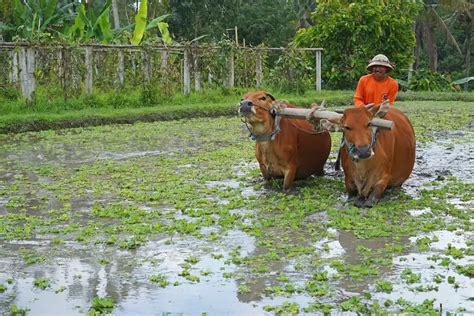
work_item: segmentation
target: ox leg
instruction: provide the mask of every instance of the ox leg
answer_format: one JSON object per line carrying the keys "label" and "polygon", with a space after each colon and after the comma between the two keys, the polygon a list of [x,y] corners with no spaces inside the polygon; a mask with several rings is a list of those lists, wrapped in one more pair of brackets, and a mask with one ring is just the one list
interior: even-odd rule
{"label": "ox leg", "polygon": [[344,177],[346,191],[351,199],[357,196],[358,194],[358,190],[355,184],[352,180],[352,179],[347,176]]}
{"label": "ox leg", "polygon": [[384,192],[387,187],[387,183],[388,183],[387,179],[384,177],[385,178],[377,182],[372,191],[365,202],[365,207],[372,207],[376,204],[378,203]]}
{"label": "ox leg", "polygon": [[358,190],[355,184],[352,180],[347,177],[345,177],[345,183],[346,191],[348,194],[348,202],[354,203],[357,207],[362,207],[363,203],[365,202],[365,198],[359,194]]}
{"label": "ox leg", "polygon": [[264,164],[260,163],[259,162],[259,167],[262,175],[265,180],[270,180],[270,178],[271,178],[269,174],[268,169]]}
{"label": "ox leg", "polygon": [[286,191],[290,191],[292,187],[294,180],[296,172],[296,167],[290,167],[285,171],[284,178],[283,189]]}
{"label": "ox leg", "polygon": [[354,203],[354,205],[360,208],[366,207],[366,201],[367,201],[363,196],[359,195],[355,198]]}

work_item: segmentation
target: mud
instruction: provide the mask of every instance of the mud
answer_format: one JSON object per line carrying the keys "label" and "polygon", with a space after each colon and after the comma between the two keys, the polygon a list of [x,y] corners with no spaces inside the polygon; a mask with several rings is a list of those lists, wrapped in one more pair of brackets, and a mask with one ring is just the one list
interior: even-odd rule
{"label": "mud", "polygon": [[[457,228],[453,231],[443,230],[399,238],[382,237],[363,240],[357,238],[352,232],[333,228],[325,211],[306,216],[306,222],[318,225],[315,231],[323,237],[318,240],[290,240],[293,246],[314,247],[315,255],[321,263],[318,269],[328,273],[329,294],[319,298],[300,292],[271,294],[267,289],[278,284],[277,279],[284,274],[295,287],[303,287],[312,274],[298,266],[314,264],[308,254],[289,260],[278,260],[268,263],[269,273],[257,273],[233,261],[232,253],[238,250],[240,258],[256,258],[267,251],[258,244],[262,241],[244,229],[232,228],[216,239],[208,237],[221,232],[220,228],[212,224],[200,228],[201,236],[174,233],[149,235],[145,243],[134,249],[126,249],[97,242],[84,243],[76,240],[77,232],[59,244],[52,243],[55,232],[37,233],[28,238],[8,239],[0,233],[0,283],[7,287],[0,295],[0,313],[8,313],[12,305],[28,309],[30,315],[77,315],[87,313],[94,297],[109,297],[115,301],[114,315],[196,314],[201,313],[247,315],[273,313],[265,310],[265,306],[276,306],[291,302],[303,307],[316,302],[332,304],[337,312],[340,301],[370,291],[373,299],[382,301],[404,298],[415,304],[421,304],[426,299],[434,299],[433,306],[442,310],[474,313],[474,279],[438,264],[429,257],[443,254],[449,246],[471,250],[453,261],[458,265],[466,266],[474,264],[472,251],[473,232]],[[91,211],[95,205],[123,202],[170,215],[162,220],[194,222],[195,218],[159,202],[125,200],[105,185],[101,194],[94,187],[84,194],[67,191],[63,197],[53,193],[67,189],[53,185],[70,183],[58,177],[58,170],[67,179],[74,177],[77,171],[103,161],[101,168],[114,168],[122,162],[136,161],[146,167],[159,169],[158,158],[170,158],[186,155],[192,158],[198,153],[233,146],[244,140],[246,131],[237,124],[231,125],[241,132],[224,137],[215,142],[183,122],[177,122],[188,129],[183,135],[157,134],[140,134],[141,128],[161,129],[160,123],[101,127],[76,130],[3,136],[0,154],[0,216],[26,213],[47,219],[53,210],[70,209],[76,225],[83,228],[95,220],[101,223],[95,228],[105,230],[113,221],[92,216]],[[437,141],[418,145],[414,172],[401,190],[416,200],[430,182],[455,177],[463,182],[472,184],[474,177],[474,146],[472,131],[440,134]],[[231,203],[234,195],[253,201],[276,190],[261,184],[256,164],[252,159],[235,157],[230,179],[203,180],[202,187],[210,191],[229,192],[228,196],[217,195],[209,198],[223,205]],[[339,274],[326,260],[340,259],[346,264],[364,264],[361,247],[376,252],[395,242],[406,247],[390,259],[391,265],[380,267],[379,274],[355,281]],[[230,215],[242,216],[242,227],[259,221],[255,209],[235,208]],[[407,267],[420,276],[420,284],[412,285],[400,281],[400,275]],[[196,257],[198,261],[187,268],[190,274],[199,277],[199,282],[180,277],[188,257]],[[374,284],[379,278],[392,282],[393,290],[389,293],[377,292]],[[455,197],[446,202],[472,212],[473,201],[463,201]],[[434,239],[427,251],[420,251],[415,247],[417,240],[427,236]],[[170,284],[163,288],[150,281],[148,277],[158,274],[166,276]],[[220,119],[211,119],[204,124],[214,126],[210,132],[216,136],[222,131]],[[43,291],[32,284],[38,276],[48,279],[51,285]],[[203,166],[196,162],[172,167],[185,173]],[[410,217],[430,216],[432,209],[409,210]],[[326,176],[342,182],[341,175],[332,171],[333,160],[327,165]],[[433,283],[435,275],[455,277],[455,283]],[[120,167],[118,174],[104,174],[102,169],[97,171],[97,179],[113,179],[120,176]],[[268,230],[266,240],[280,241],[278,230]],[[25,252],[43,258],[32,264],[25,263]],[[11,197],[20,194],[26,198],[13,207]],[[345,204],[346,194],[340,190],[337,205]],[[425,291],[415,290],[415,285],[425,285]],[[28,224],[24,223],[17,229],[27,229]],[[206,173],[204,168],[198,172]]]}

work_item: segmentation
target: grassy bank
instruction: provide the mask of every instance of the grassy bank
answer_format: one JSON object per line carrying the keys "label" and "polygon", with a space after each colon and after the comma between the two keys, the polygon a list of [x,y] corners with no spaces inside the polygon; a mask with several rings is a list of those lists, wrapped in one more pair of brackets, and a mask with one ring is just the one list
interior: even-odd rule
{"label": "grassy bank", "polygon": [[[186,96],[179,94],[168,96],[161,95],[154,91],[141,91],[137,89],[133,91],[109,91],[65,101],[61,99],[49,99],[47,91],[39,91],[35,104],[26,106],[25,102],[5,93],[0,96],[0,133],[20,132],[49,129],[109,124],[114,123],[132,123],[138,121],[146,121],[169,120],[196,117],[208,117],[228,115],[235,115],[237,108],[237,103],[246,91],[242,89],[224,89],[203,91]],[[328,107],[343,107],[351,105],[353,91],[309,91],[301,95],[272,92],[276,98],[288,100],[293,103],[308,107],[311,103],[326,100]],[[474,93],[463,93],[399,92],[398,101],[432,100],[437,101],[449,101],[456,100],[468,102],[474,102]]]}

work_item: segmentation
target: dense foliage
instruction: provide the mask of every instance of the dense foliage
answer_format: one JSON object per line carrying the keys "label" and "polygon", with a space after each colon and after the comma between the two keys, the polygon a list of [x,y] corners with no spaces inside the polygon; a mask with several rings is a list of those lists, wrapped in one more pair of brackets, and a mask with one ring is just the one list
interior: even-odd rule
{"label": "dense foliage", "polygon": [[[131,0],[0,0],[0,41],[15,42],[76,44],[87,43],[105,43],[150,45],[159,44],[182,44],[189,43],[213,46],[231,43],[236,46],[287,47],[293,45],[299,47],[323,47],[323,88],[353,89],[359,77],[366,72],[367,61],[376,54],[385,53],[398,67],[392,75],[401,81],[403,89],[449,90],[462,87],[451,85],[453,81],[471,77],[471,69],[474,61],[471,57],[474,4],[472,0],[397,0],[393,1],[307,0],[226,0],[222,1],[206,0],[163,0],[159,1]],[[315,74],[314,55],[296,56],[292,51],[289,55],[265,56],[264,78],[269,74],[279,75],[266,82],[287,91],[301,91],[308,88],[313,84],[309,78]],[[235,80],[238,86],[248,87],[255,83],[251,59],[239,57],[236,61],[249,75]],[[224,73],[227,67],[222,56],[217,58],[204,56],[199,65],[216,73]],[[204,64],[209,61],[225,68],[218,69],[213,65]],[[468,90],[469,81],[465,80],[462,85]],[[202,70],[203,74],[210,74],[209,70]],[[0,60],[1,66],[9,62]]]}
{"label": "dense foliage", "polygon": [[313,15],[315,26],[300,30],[295,39],[295,45],[301,47],[324,47],[323,70],[323,78],[326,87],[337,89],[355,87],[358,78],[366,72],[367,61],[375,55],[381,53],[386,54],[392,62],[396,64],[397,68],[393,75],[398,76],[407,71],[408,65],[412,60],[415,37],[413,30],[413,20],[420,8],[418,4],[410,0],[388,1],[383,5],[378,2],[364,0],[358,1],[320,1]]}
{"label": "dense foliage", "polygon": [[[210,42],[217,42],[226,37],[236,39],[240,42],[256,46],[263,43],[269,46],[286,46],[293,36],[295,31],[296,14],[290,2],[285,0],[272,0],[238,1],[230,0],[224,1],[202,0],[171,0],[169,4],[169,11],[171,12],[170,25],[175,38],[182,41],[190,41],[199,37],[205,36],[203,41]],[[237,34],[234,32],[237,27]]]}

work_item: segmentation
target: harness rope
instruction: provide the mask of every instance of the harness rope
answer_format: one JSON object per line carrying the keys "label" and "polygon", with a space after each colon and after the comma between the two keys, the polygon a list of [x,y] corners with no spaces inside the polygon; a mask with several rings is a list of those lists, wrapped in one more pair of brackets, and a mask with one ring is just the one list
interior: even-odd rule
{"label": "harness rope", "polygon": [[[282,116],[277,112],[273,112],[276,108],[272,106],[269,110],[261,106],[255,104],[252,106],[258,107],[265,110],[269,112],[269,113],[274,119],[274,127],[273,131],[269,134],[261,135],[257,135],[252,132],[248,125],[249,125],[246,119],[241,119],[241,120],[249,131],[249,136],[252,140],[261,141],[271,141],[275,139],[277,135],[281,132],[280,123]],[[292,120],[288,118],[288,121],[292,126],[298,130],[302,131],[309,134],[315,135],[327,132],[326,130],[320,131],[309,131],[294,124]]]}

